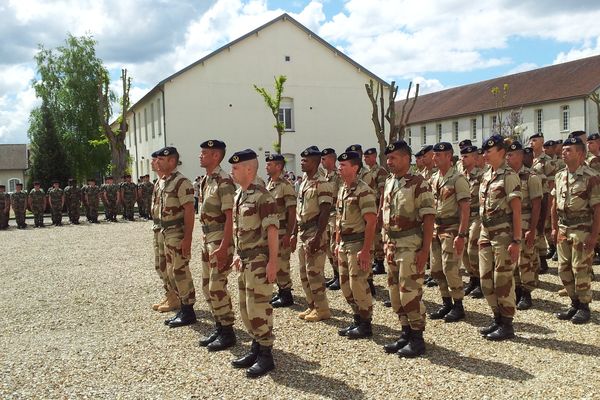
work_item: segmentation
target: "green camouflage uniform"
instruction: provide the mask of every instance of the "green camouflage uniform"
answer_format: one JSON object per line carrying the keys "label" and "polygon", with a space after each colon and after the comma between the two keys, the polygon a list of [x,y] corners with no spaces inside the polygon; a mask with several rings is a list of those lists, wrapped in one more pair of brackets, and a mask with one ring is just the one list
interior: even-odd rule
{"label": "green camouflage uniform", "polygon": [[80,216],[80,210],[82,194],[82,190],[76,185],[70,186],[70,185],[65,187],[64,192],[65,198],[65,202],[67,209],[69,217],[71,223],[78,223]]}
{"label": "green camouflage uniform", "polygon": [[[338,273],[338,260],[335,256],[336,238],[335,239],[336,221],[336,211],[335,207],[331,207],[327,230],[330,242],[326,252],[332,266],[334,272]],[[333,204],[337,204],[337,194],[342,183],[341,179],[336,170],[332,171],[324,171],[325,178],[330,184],[332,188],[332,192],[334,195],[333,200]]]}
{"label": "green camouflage uniform", "polygon": [[3,192],[1,193],[0,194],[0,229],[4,229],[8,228],[9,213],[10,207],[10,196],[7,192]]}
{"label": "green camouflage uniform", "polygon": [[141,191],[142,207],[144,208],[143,213],[146,218],[150,218],[151,212],[152,202],[151,204],[153,194],[154,186],[153,182],[146,181],[141,183]]}
{"label": "green camouflage uniform", "polygon": [[202,244],[202,288],[204,296],[215,321],[223,326],[229,326],[234,324],[235,319],[232,307],[231,297],[227,289],[228,277],[232,269],[233,251],[233,241],[231,241],[227,250],[227,259],[223,269],[217,268],[217,258],[209,256],[222,244],[226,216],[225,211],[233,209],[233,201],[235,193],[235,186],[230,176],[219,165],[210,176],[206,175],[202,178],[199,196],[199,219],[202,226],[203,237]]}
{"label": "green camouflage uniform", "polygon": [[43,226],[43,222],[45,209],[45,193],[42,188],[37,190],[33,188],[29,193],[29,197],[31,200],[31,210],[33,214],[34,218],[34,224],[36,227]]}
{"label": "green camouflage uniform", "polygon": [[371,268],[365,271],[360,268],[357,254],[362,248],[364,243],[366,224],[364,216],[368,214],[377,215],[376,196],[374,191],[364,182],[357,179],[350,187],[343,183],[339,189],[336,208],[337,212],[336,223],[340,238],[338,257],[339,274],[341,290],[354,315],[358,315],[363,319],[372,320],[372,305],[373,301],[370,288],[367,282]]}
{"label": "green camouflage uniform", "polygon": [[101,187],[102,192],[106,193],[107,201],[105,204],[105,212],[107,219],[112,220],[116,220],[118,209],[117,199],[118,200],[119,185],[115,183],[112,184],[103,184]]}
{"label": "green camouflage uniform", "polygon": [[266,270],[269,254],[267,231],[270,226],[279,227],[276,203],[265,187],[253,183],[244,192],[240,187],[235,194],[235,204],[233,210],[233,223],[236,254],[240,257],[242,263],[238,280],[240,311],[241,318],[252,339],[264,346],[272,346],[275,338],[273,334],[273,310],[270,302],[274,286],[267,281]]}
{"label": "green camouflage uniform", "polygon": [[20,192],[16,192],[11,195],[11,204],[13,211],[15,215],[15,219],[18,227],[26,227],[26,215],[28,195],[24,190]]}
{"label": "green camouflage uniform", "polygon": [[120,182],[120,190],[122,191],[123,213],[123,218],[129,220],[134,220],[134,208],[136,199],[137,189],[137,185],[132,182]]}
{"label": "green camouflage uniform", "polygon": [[101,187],[97,186],[93,186],[89,185],[85,191],[84,195],[88,217],[88,220],[92,222],[97,222],[98,218],[99,197],[102,192]]}
{"label": "green camouflage uniform", "polygon": [[62,211],[64,191],[60,188],[55,188],[53,187],[48,190],[48,199],[50,204],[51,210],[51,216],[53,224],[57,225],[62,223]]}
{"label": "green camouflage uniform", "polygon": [[470,189],[470,212],[468,238],[465,249],[463,253],[462,262],[465,269],[470,277],[479,278],[479,247],[478,243],[481,227],[481,221],[479,215],[479,193],[480,183],[483,173],[481,169],[475,167],[469,172],[464,171],[464,176],[468,181]]}
{"label": "green camouflage uniform", "polygon": [[434,198],[428,181],[420,174],[414,174],[407,173],[404,177],[389,176],[385,185],[382,211],[383,215],[383,225],[387,247],[386,256],[388,267],[388,285],[392,308],[398,316],[402,326],[409,326],[413,330],[424,330],[425,324],[425,306],[422,300],[424,275],[417,270],[415,259],[417,251],[421,248],[423,239],[422,224],[424,215],[435,215]]}

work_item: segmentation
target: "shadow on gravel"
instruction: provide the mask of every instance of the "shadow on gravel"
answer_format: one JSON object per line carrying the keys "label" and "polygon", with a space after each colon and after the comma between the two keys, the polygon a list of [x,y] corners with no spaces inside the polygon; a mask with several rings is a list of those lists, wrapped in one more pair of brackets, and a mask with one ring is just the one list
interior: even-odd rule
{"label": "shadow on gravel", "polygon": [[565,341],[552,338],[520,338],[518,337],[514,339],[515,342],[541,348],[559,351],[566,353],[588,356],[600,357],[600,347],[588,344],[580,343],[572,341]]}
{"label": "shadow on gravel", "polygon": [[431,363],[462,371],[469,374],[495,377],[512,381],[523,382],[535,377],[526,371],[508,364],[493,361],[489,361],[476,358],[463,356],[459,353],[439,346],[434,344],[428,344],[427,351],[425,356]]}
{"label": "shadow on gravel", "polygon": [[334,399],[365,399],[364,393],[358,389],[351,387],[341,380],[316,373],[320,365],[318,362],[309,362],[299,357],[295,354],[279,350],[275,348],[273,352],[276,365],[276,369],[270,373],[270,377],[278,384],[298,390],[304,393]]}
{"label": "shadow on gravel", "polygon": [[538,285],[538,289],[543,290],[557,294],[559,290],[563,288],[563,286],[560,282],[560,279],[556,277],[558,283],[554,283],[542,281],[539,281]]}

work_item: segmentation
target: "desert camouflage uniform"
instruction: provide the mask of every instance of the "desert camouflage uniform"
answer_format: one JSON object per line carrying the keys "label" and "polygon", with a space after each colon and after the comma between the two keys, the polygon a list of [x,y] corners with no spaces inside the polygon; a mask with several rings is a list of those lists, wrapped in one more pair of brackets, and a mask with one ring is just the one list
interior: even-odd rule
{"label": "desert camouflage uniform", "polygon": [[600,173],[600,156],[595,156],[591,153],[588,154],[592,154],[592,157],[587,160],[586,159],[586,164],[591,168],[597,172]]}
{"label": "desert camouflage uniform", "polygon": [[[330,240],[330,244],[327,249],[326,254],[329,259],[333,269],[337,273],[338,271],[338,260],[335,256],[336,238],[335,239],[336,221],[336,211],[335,207],[331,207],[327,230],[328,235]],[[336,196],[342,183],[341,179],[336,170],[332,171],[324,171],[325,178],[330,184],[332,188],[332,192],[334,195],[333,200],[333,204],[336,204],[337,200]]]}
{"label": "desert camouflage uniform", "polygon": [[134,220],[134,208],[136,200],[137,189],[137,185],[132,182],[120,182],[120,190],[122,190],[123,214],[123,218],[130,220]]}
{"label": "desert camouflage uniform", "polygon": [[475,167],[469,172],[464,171],[464,175],[467,179],[470,187],[470,213],[468,239],[462,259],[463,266],[470,277],[479,278],[479,247],[478,243],[481,227],[481,222],[479,214],[479,193],[480,183],[483,173],[479,168]]}
{"label": "desert camouflage uniform", "polygon": [[64,188],[65,202],[70,222],[73,223],[78,223],[80,216],[80,209],[82,194],[82,190],[76,185],[69,185]]}
{"label": "desert camouflage uniform", "polygon": [[29,193],[29,197],[31,200],[31,210],[33,214],[34,218],[34,226],[43,226],[43,222],[45,209],[45,194],[43,189],[35,190],[37,189],[32,189]]}
{"label": "desert camouflage uniform", "polygon": [[62,220],[62,211],[64,191],[60,188],[55,188],[53,187],[48,190],[48,199],[50,204],[51,210],[51,218],[53,224],[60,224]]}
{"label": "desert camouflage uniform", "polygon": [[[548,200],[550,203],[550,197],[555,175],[558,170],[557,161],[551,157],[542,152],[539,157],[534,157],[531,170],[542,179],[543,191],[544,194],[548,194]],[[548,245],[552,242],[551,235],[551,228],[550,213],[548,210],[544,226],[544,232],[538,232],[536,236],[535,247],[540,257],[545,257],[548,251]],[[534,266],[539,269],[539,260],[534,260]]]}
{"label": "desert camouflage uniform", "polygon": [[28,194],[24,191],[16,192],[12,194],[10,199],[12,208],[15,215],[15,219],[18,227],[22,227],[26,226],[26,215]]}
{"label": "desert camouflage uniform", "polygon": [[479,195],[480,203],[480,214],[482,223],[480,239],[479,266],[482,291],[494,314],[498,314],[502,317],[513,318],[515,311],[515,296],[514,273],[515,263],[511,262],[508,247],[513,240],[512,211],[510,203],[514,198],[521,198],[520,178],[504,162],[495,172],[491,168],[484,174],[481,182]]}
{"label": "desert camouflage uniform", "polygon": [[402,177],[389,176],[385,185],[382,211],[383,215],[383,225],[386,243],[386,257],[388,265],[388,284],[392,308],[399,318],[402,326],[409,326],[414,330],[423,330],[425,326],[425,306],[422,300],[424,275],[417,270],[415,259],[417,251],[421,248],[423,239],[422,220],[425,215],[435,215],[434,200],[430,185],[422,175],[409,173]]}
{"label": "desert camouflage uniform", "polygon": [[363,319],[371,319],[373,298],[367,281],[371,267],[366,271],[359,268],[358,253],[362,248],[364,243],[366,223],[363,217],[367,214],[377,214],[377,210],[375,192],[364,182],[357,179],[350,187],[344,184],[340,187],[337,196],[337,215],[336,224],[340,239],[340,245],[338,255],[339,275],[341,290],[354,315],[358,315]]}
{"label": "desert camouflage uniform", "polygon": [[435,172],[437,172],[438,169],[435,167],[431,168],[433,169],[429,169],[425,168],[420,171],[420,173],[430,184],[431,182],[431,180]]}
{"label": "desert camouflage uniform", "polygon": [[[389,174],[386,169],[376,163],[370,170],[370,171],[374,178],[375,186],[371,188],[375,191],[376,199],[376,208],[379,209],[380,201],[381,194],[384,188],[386,180]],[[385,260],[385,255],[382,236],[381,231],[381,225],[378,219],[375,233],[374,244],[374,260]]]}
{"label": "desert camouflage uniform", "polygon": [[279,227],[279,220],[275,201],[264,186],[253,183],[244,192],[240,187],[235,195],[235,203],[233,211],[234,236],[236,253],[240,258],[242,263],[238,283],[241,318],[247,330],[254,340],[263,346],[272,346],[275,338],[273,331],[273,308],[269,302],[272,296],[273,286],[267,279],[266,270],[269,254],[267,231],[270,226]]}
{"label": "desert camouflage uniform", "polygon": [[202,288],[204,296],[215,321],[223,326],[233,325],[235,320],[233,311],[231,298],[227,288],[228,277],[232,268],[234,245],[232,239],[227,250],[227,259],[225,265],[220,271],[217,267],[217,259],[209,256],[222,244],[226,216],[225,211],[233,209],[234,202],[235,186],[231,178],[219,165],[211,175],[205,175],[202,179],[199,194],[199,220],[202,226],[203,235],[202,246]]}

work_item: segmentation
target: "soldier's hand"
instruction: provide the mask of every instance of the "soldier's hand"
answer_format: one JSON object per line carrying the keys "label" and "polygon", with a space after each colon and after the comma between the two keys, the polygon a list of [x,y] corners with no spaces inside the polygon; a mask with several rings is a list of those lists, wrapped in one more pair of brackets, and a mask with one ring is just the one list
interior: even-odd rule
{"label": "soldier's hand", "polygon": [[558,230],[554,229],[553,229],[552,228],[551,234],[551,238],[555,245],[559,242],[557,242]]}
{"label": "soldier's hand", "polygon": [[190,258],[191,256],[191,238],[189,239],[183,239],[181,242],[181,246],[182,256],[185,258]]}
{"label": "soldier's hand", "polygon": [[415,254],[415,263],[417,268],[417,272],[420,274],[424,273],[425,265],[429,256],[429,249],[421,248]]}
{"label": "soldier's hand", "polygon": [[210,252],[210,257],[212,257],[216,258],[217,263],[217,267],[220,271],[221,270],[225,269],[227,266],[227,259],[228,253],[227,248],[222,248],[220,245],[218,248],[211,253]]}
{"label": "soldier's hand", "polygon": [[359,264],[359,268],[364,271],[368,271],[370,269],[371,265],[371,255],[369,250],[361,249],[357,254]]}
{"label": "soldier's hand", "polygon": [[588,251],[589,252],[594,250],[596,246],[597,240],[596,241],[597,238],[590,234],[588,234],[584,243],[584,250]]}
{"label": "soldier's hand", "polygon": [[290,244],[291,236],[287,234],[286,234],[282,236],[280,243],[282,248],[286,248],[290,247]]}
{"label": "soldier's hand", "polygon": [[278,262],[270,260],[267,265],[266,270],[267,281],[270,283],[274,283],[276,280],[277,272],[278,268],[277,263]]}
{"label": "soldier's hand", "polygon": [[465,242],[465,238],[463,237],[456,236],[453,241],[455,250],[455,254],[460,257],[462,255],[464,248]]}
{"label": "soldier's hand", "polygon": [[531,229],[525,232],[524,240],[525,238],[525,243],[528,247],[532,247],[534,244],[535,239],[536,235],[535,229]]}
{"label": "soldier's hand", "polygon": [[290,240],[290,251],[293,252],[296,250],[297,243],[297,239],[296,235],[291,235]]}
{"label": "soldier's hand", "polygon": [[241,259],[237,254],[235,257],[234,255],[233,261],[231,265],[235,270],[239,272],[241,268],[242,264]]}
{"label": "soldier's hand", "polygon": [[511,260],[512,263],[516,263],[518,260],[520,252],[520,245],[519,245],[515,243],[511,243],[508,247],[508,250]]}

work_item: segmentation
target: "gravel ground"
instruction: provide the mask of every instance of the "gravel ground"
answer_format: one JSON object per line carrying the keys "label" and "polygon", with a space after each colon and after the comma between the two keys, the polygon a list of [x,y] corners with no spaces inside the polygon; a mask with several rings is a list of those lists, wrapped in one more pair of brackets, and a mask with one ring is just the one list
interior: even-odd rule
{"label": "gravel ground", "polygon": [[[551,314],[568,303],[555,292],[561,287],[553,263],[549,275],[543,275],[540,289],[534,292],[535,309],[517,313],[515,321],[518,338],[509,342],[493,343],[480,338],[476,330],[489,322],[489,311],[485,300],[466,299],[467,320],[453,324],[429,320],[426,332],[427,352],[424,358],[408,360],[385,354],[380,347],[398,335],[399,326],[391,311],[380,304],[385,296],[385,276],[376,276],[378,298],[374,314],[374,337],[370,340],[350,341],[337,335],[337,329],[348,324],[352,315],[340,292],[328,292],[334,319],[317,323],[300,321],[295,314],[305,307],[295,260],[293,264],[296,306],[291,309],[278,309],[275,313],[276,342],[274,352],[277,369],[268,376],[257,380],[246,380],[244,371],[230,368],[230,360],[248,350],[250,340],[240,321],[236,321],[239,344],[229,351],[210,353],[197,345],[198,339],[213,327],[203,298],[195,306],[200,321],[192,327],[170,329],[162,324],[167,315],[152,311],[149,306],[162,295],[153,265],[151,224],[147,222],[53,227],[36,229],[0,231],[2,250],[0,293],[0,376],[0,399],[46,398],[320,398],[349,399],[402,397],[415,398],[600,398],[600,350],[599,313],[594,302],[592,322],[582,327],[556,320]],[[195,236],[192,263],[193,275],[199,285],[199,238]],[[437,288],[425,289],[425,301],[430,312],[440,301]],[[236,274],[232,273],[229,285],[237,308]],[[600,283],[594,281],[594,300],[600,300]]]}

